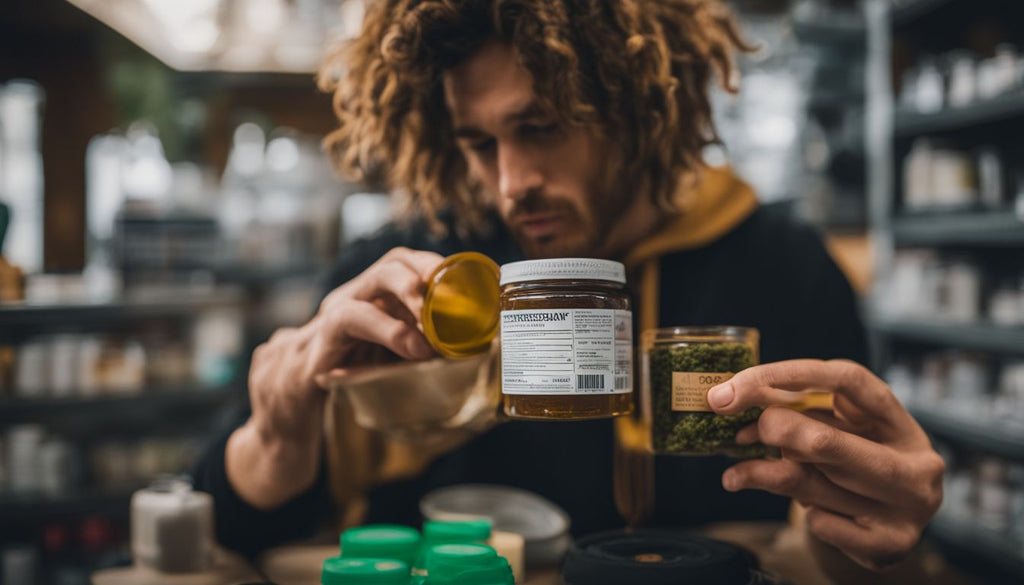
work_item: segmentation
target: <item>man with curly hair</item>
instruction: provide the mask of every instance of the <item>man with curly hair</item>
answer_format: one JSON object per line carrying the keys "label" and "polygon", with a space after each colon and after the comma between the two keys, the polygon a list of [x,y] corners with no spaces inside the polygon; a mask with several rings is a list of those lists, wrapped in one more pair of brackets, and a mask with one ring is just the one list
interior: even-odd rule
{"label": "man with curly hair", "polygon": [[[218,537],[224,544],[250,553],[281,540],[309,534],[333,509],[340,524],[368,521],[419,522],[417,500],[432,488],[466,482],[500,483],[535,491],[568,510],[576,535],[620,526],[612,488],[613,425],[611,421],[506,423],[444,453],[426,453],[355,428],[344,404],[331,401],[324,388],[324,373],[395,358],[418,360],[434,356],[418,324],[425,279],[446,254],[475,249],[502,263],[531,257],[602,257],[625,262],[642,327],[734,323],[760,328],[764,362],[709,392],[709,404],[719,413],[735,414],[755,405],[770,407],[739,439],[780,447],[783,458],[739,462],[714,457],[658,459],[652,524],[678,526],[726,520],[784,519],[791,499],[800,503],[817,553],[837,567],[851,560],[873,570],[891,565],[908,556],[941,501],[942,460],[885,384],[861,366],[867,355],[853,292],[812,230],[761,210],[751,189],[727,169],[703,167],[701,152],[716,139],[707,90],[715,78],[732,90],[732,52],[745,49],[727,9],[717,0],[377,0],[370,3],[360,36],[327,58],[320,82],[332,95],[339,126],[324,143],[343,173],[382,180],[410,202],[409,218],[347,249],[331,276],[329,293],[306,326],[279,331],[254,352],[249,379],[251,413],[207,452],[197,470],[197,484],[216,496]],[[827,415],[774,407],[788,392],[807,389],[834,391],[834,410]]]}

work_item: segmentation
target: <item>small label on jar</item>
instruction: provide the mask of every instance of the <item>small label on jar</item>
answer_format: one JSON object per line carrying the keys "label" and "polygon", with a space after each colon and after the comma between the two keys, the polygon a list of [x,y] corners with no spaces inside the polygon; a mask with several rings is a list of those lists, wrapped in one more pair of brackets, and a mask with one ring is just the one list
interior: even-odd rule
{"label": "small label on jar", "polygon": [[709,389],[732,378],[734,373],[679,372],[672,372],[672,410],[688,412],[713,412],[707,400],[707,394]]}
{"label": "small label on jar", "polygon": [[504,394],[558,395],[565,394],[616,394],[632,392],[632,315],[630,311],[605,309],[506,310],[501,312],[502,390]]}

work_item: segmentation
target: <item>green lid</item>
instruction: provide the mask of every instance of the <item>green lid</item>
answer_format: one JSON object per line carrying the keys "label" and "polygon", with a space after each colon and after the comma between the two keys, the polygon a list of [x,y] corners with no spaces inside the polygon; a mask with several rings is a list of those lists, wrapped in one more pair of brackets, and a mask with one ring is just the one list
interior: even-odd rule
{"label": "green lid", "polygon": [[426,557],[428,549],[434,545],[449,544],[462,544],[485,543],[491,536],[491,521],[484,519],[479,520],[455,521],[442,521],[430,520],[425,522],[423,528],[423,547],[414,565],[416,569],[426,568]]}
{"label": "green lid", "polygon": [[495,550],[490,546],[475,544],[444,544],[430,547],[427,552],[427,568],[428,572],[438,564],[447,564],[454,563],[467,566],[483,566],[498,556]]}
{"label": "green lid", "polygon": [[353,528],[347,530],[340,536],[341,558],[382,558],[399,559],[411,565],[415,561],[420,545],[420,536],[417,530],[403,526],[395,525],[379,524]]}
{"label": "green lid", "polygon": [[321,577],[321,585],[409,585],[409,567],[405,562],[394,559],[365,559],[333,557],[324,561]]}
{"label": "green lid", "polygon": [[428,549],[426,565],[427,575],[423,585],[514,585],[514,579],[508,562],[503,558],[498,556],[495,550],[489,546],[469,544],[434,545]]}
{"label": "green lid", "polygon": [[487,541],[491,535],[492,526],[490,521],[485,519],[478,520],[456,521],[427,521],[424,525],[424,542],[431,544],[442,544],[477,543]]}

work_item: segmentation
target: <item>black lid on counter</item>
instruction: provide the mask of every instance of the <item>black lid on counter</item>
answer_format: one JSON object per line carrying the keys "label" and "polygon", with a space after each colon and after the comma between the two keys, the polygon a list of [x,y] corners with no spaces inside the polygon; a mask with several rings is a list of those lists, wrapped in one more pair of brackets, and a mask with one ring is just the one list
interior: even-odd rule
{"label": "black lid on counter", "polygon": [[596,534],[578,540],[569,552],[563,567],[563,578],[566,585],[621,585],[627,583],[651,585],[746,585],[751,582],[757,563],[753,555],[744,549],[727,543],[674,532],[657,530],[640,530],[628,532],[619,531]]}

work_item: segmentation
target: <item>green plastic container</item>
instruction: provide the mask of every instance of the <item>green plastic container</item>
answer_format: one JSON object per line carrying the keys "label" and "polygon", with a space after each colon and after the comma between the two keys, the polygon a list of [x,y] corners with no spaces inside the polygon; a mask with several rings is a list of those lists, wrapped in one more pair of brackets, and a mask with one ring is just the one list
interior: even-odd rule
{"label": "green plastic container", "polygon": [[423,529],[422,547],[413,568],[413,575],[425,575],[427,558],[427,552],[432,546],[448,544],[486,544],[491,535],[492,525],[489,520],[469,520],[465,521],[425,521]]}
{"label": "green plastic container", "polygon": [[402,561],[411,566],[417,559],[421,545],[420,533],[414,529],[399,525],[379,524],[352,528],[342,533],[340,540],[341,558],[374,558],[397,559]]}
{"label": "green plastic container", "polygon": [[408,564],[400,560],[379,558],[375,559],[333,557],[324,561],[321,576],[321,585],[409,585],[410,571]]}
{"label": "green plastic container", "polygon": [[443,544],[484,543],[491,537],[492,525],[489,520],[481,519],[479,520],[453,521],[428,521],[424,523],[424,543],[432,545],[437,544]]}
{"label": "green plastic container", "polygon": [[420,582],[424,585],[514,585],[514,576],[506,559],[498,556],[494,549],[486,545],[470,544],[433,545],[426,553],[426,576]]}

